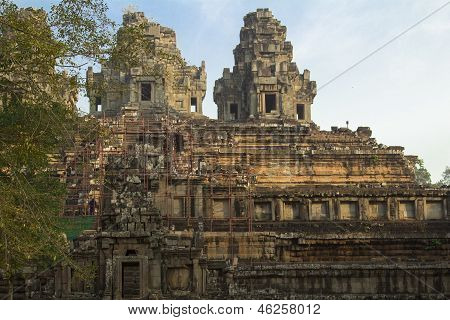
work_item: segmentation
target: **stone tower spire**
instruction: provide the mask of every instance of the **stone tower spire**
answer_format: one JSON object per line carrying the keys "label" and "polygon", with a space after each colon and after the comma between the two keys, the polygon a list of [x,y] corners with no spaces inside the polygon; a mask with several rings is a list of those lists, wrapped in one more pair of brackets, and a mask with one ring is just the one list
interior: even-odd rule
{"label": "stone tower spire", "polygon": [[[204,60],[200,66],[188,65],[176,45],[176,35],[175,31],[145,17],[144,13],[127,10],[123,16],[123,28],[136,25],[145,27],[144,34],[148,40],[149,46],[139,53],[139,64],[132,67],[125,67],[121,69],[106,63],[102,67],[101,73],[94,73],[92,67],[87,70],[88,88],[88,95],[90,99],[90,113],[96,115],[116,116],[125,109],[129,109],[153,112],[162,106],[167,105],[182,113],[190,114],[194,116],[202,114],[202,103],[206,93],[206,68]],[[96,90],[96,88],[103,88],[105,84],[115,84],[108,87],[108,90]],[[126,36],[118,39],[119,43],[127,40]]]}
{"label": "stone tower spire", "polygon": [[316,94],[316,83],[310,80],[310,72],[306,69],[301,75],[298,69],[296,63],[292,62],[293,56],[293,48],[291,42],[286,41],[286,27],[273,17],[272,12],[267,9],[258,9],[257,11],[247,14],[244,18],[244,24],[240,32],[240,42],[233,51],[235,59],[235,65],[232,72],[226,67],[223,72],[223,77],[216,81],[214,91],[214,100],[218,106],[218,118],[225,121],[244,120],[255,117],[260,118],[275,118],[282,117],[307,122],[311,122],[311,105]]}

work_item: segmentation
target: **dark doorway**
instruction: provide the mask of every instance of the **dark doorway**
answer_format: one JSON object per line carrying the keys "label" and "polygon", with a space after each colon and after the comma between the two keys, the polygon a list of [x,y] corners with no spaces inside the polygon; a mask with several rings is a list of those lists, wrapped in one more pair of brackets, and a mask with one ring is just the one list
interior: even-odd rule
{"label": "dark doorway", "polygon": [[233,103],[231,104],[230,105],[230,120],[234,120],[238,119],[238,104],[234,103]]}
{"label": "dark doorway", "polygon": [[122,265],[122,295],[123,299],[133,299],[140,298],[140,277],[139,262],[124,262]]}
{"label": "dark doorway", "polygon": [[271,75],[274,76],[276,75],[276,65],[271,65],[270,69],[271,71]]}
{"label": "dark doorway", "polygon": [[305,108],[304,104],[297,104],[296,108],[297,113],[296,117],[297,115],[297,120],[304,120],[305,118]]}
{"label": "dark doorway", "polygon": [[101,97],[96,97],[96,101],[95,102],[96,106],[96,110],[97,112],[101,112],[102,110],[102,101]]}
{"label": "dark doorway", "polygon": [[274,94],[265,94],[265,112],[267,113],[271,113],[272,111],[276,110],[276,95]]}
{"label": "dark doorway", "polygon": [[184,143],[183,136],[180,134],[175,134],[174,138],[175,150],[178,153],[183,151],[184,149]]}
{"label": "dark doorway", "polygon": [[141,85],[141,101],[151,101],[151,83],[147,82],[142,82]]}

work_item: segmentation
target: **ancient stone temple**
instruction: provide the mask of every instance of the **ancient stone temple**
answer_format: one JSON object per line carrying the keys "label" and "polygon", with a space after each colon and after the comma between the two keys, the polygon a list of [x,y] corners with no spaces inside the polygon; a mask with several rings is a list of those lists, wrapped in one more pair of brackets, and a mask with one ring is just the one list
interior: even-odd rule
{"label": "ancient stone temple", "polygon": [[[235,65],[232,72],[226,69],[214,88],[214,98],[218,106],[219,121],[201,116],[201,104],[206,89],[204,64],[199,68],[159,61],[149,53],[140,68],[111,70],[106,64],[99,73],[87,72],[92,89],[95,83],[114,78],[127,86],[122,92],[90,91],[91,111],[112,134],[106,138],[81,147],[88,156],[72,152],[67,160],[75,173],[66,179],[72,188],[69,198],[73,207],[82,207],[86,196],[95,200],[96,224],[72,241],[72,255],[83,265],[93,266],[96,271],[93,281],[81,280],[70,266],[60,266],[54,278],[54,298],[144,299],[163,298],[294,299],[319,298],[446,298],[450,294],[448,213],[450,209],[450,190],[446,188],[426,188],[415,183],[414,172],[415,156],[406,156],[400,146],[386,146],[377,142],[368,127],[360,127],[355,131],[334,126],[330,131],[322,130],[311,120],[311,105],[317,90],[306,69],[301,75],[292,59],[292,45],[286,41],[286,28],[265,8],[245,16],[239,44],[234,51]],[[141,12],[124,15],[124,23],[144,21],[155,44],[180,57],[173,31],[145,19]],[[157,76],[150,71],[155,64],[167,71]],[[66,214],[80,214],[83,210],[67,209]]]}
{"label": "ancient stone temple", "polygon": [[244,20],[244,25],[241,29],[240,36],[240,42],[233,51],[235,59],[235,64],[232,73],[229,68],[224,68],[223,77],[216,81],[214,92],[214,100],[218,107],[218,118],[225,121],[244,120],[255,118],[280,118],[295,119],[300,121],[311,122],[311,105],[316,94],[316,83],[310,80],[310,72],[306,69],[301,75],[296,64],[293,60],[293,48],[291,42],[286,41],[286,27],[281,25],[280,21],[276,20],[268,9],[264,9],[245,15]]}

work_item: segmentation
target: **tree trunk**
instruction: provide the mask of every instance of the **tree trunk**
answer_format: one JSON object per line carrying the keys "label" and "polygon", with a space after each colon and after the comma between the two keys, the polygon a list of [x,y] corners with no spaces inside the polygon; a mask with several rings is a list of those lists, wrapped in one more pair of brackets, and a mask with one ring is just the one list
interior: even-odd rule
{"label": "tree trunk", "polygon": [[13,276],[9,276],[7,280],[8,282],[8,294],[7,299],[9,300],[13,300],[14,296],[14,289]]}
{"label": "tree trunk", "polygon": [[13,282],[14,280],[14,276],[10,271],[10,265],[8,259],[8,240],[5,232],[4,236],[5,246],[5,254],[6,270],[6,274],[8,286],[8,294],[6,298],[6,299],[13,300],[14,296],[14,286]]}

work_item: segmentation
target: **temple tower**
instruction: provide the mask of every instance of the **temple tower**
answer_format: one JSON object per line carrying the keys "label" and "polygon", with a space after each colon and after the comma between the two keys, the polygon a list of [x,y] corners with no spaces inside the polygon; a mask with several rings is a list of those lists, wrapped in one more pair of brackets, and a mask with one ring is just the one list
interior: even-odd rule
{"label": "temple tower", "polygon": [[96,115],[104,114],[108,116],[113,116],[119,113],[125,108],[151,111],[162,105],[167,105],[183,113],[202,114],[202,104],[206,91],[206,71],[204,60],[199,67],[188,65],[176,45],[176,35],[174,31],[146,18],[142,12],[128,12],[123,15],[123,25],[119,31],[118,46],[124,41],[126,46],[129,36],[125,30],[131,27],[143,28],[149,44],[147,48],[134,52],[137,63],[131,67],[127,64],[120,61],[109,61],[102,66],[101,72],[95,73],[91,67],[87,72],[88,94],[90,100],[90,113]]}
{"label": "temple tower", "polygon": [[223,121],[244,120],[254,118],[275,118],[282,117],[290,119],[296,119],[303,122],[311,122],[311,105],[316,94],[316,83],[310,80],[310,72],[306,69],[301,75],[295,62],[292,62],[293,56],[293,48],[291,42],[286,41],[286,27],[273,17],[272,12],[267,9],[258,9],[257,11],[247,14],[244,18],[244,25],[240,32],[240,42],[233,51],[235,59],[235,64],[232,73],[228,67],[224,69],[222,78],[216,81],[214,91],[214,100],[218,107],[218,118]]}

